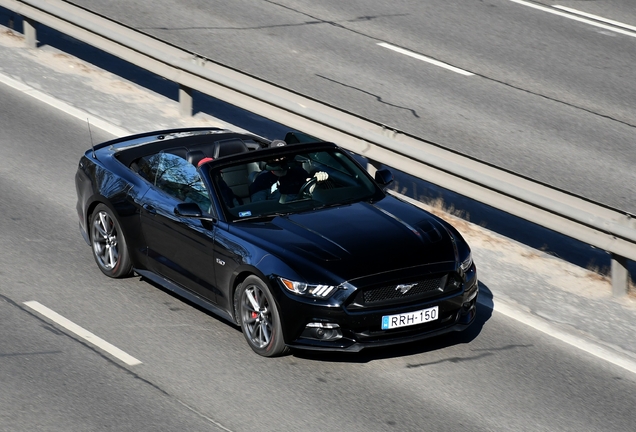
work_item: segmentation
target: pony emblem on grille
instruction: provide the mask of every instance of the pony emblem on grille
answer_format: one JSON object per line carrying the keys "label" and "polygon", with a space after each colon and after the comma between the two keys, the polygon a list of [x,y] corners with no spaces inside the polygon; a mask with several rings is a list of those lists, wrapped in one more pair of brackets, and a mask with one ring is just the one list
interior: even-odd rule
{"label": "pony emblem on grille", "polygon": [[414,283],[412,284],[400,284],[396,286],[395,290],[399,290],[401,293],[402,294],[406,294],[413,286],[418,285]]}

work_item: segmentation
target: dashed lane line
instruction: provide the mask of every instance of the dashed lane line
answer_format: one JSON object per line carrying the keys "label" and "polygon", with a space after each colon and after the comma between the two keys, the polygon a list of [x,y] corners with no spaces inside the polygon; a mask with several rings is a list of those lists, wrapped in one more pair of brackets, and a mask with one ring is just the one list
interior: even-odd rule
{"label": "dashed lane line", "polygon": [[23,303],[38,313],[85,340],[86,341],[120,360],[130,366],[140,365],[142,362],[118,348],[71,321],[54,311],[36,301],[28,301]]}
{"label": "dashed lane line", "polygon": [[[598,18],[603,21],[609,24],[610,20],[577,11],[573,9],[569,11],[571,13],[566,13],[567,8],[557,6],[551,7],[545,6],[522,0],[509,0],[515,3],[529,7],[566,18],[584,23],[617,33],[632,37],[636,37],[636,31],[629,31],[621,27],[629,28],[630,27],[624,24],[622,26],[603,24],[602,22],[598,22]],[[555,9],[556,7],[565,11]],[[587,19],[589,18],[595,18],[593,19]]]}
{"label": "dashed lane line", "polygon": [[385,42],[381,43],[377,43],[377,45],[391,50],[398,53],[414,58],[457,73],[466,76],[471,76],[475,74],[467,71],[437,60],[431,58]]}

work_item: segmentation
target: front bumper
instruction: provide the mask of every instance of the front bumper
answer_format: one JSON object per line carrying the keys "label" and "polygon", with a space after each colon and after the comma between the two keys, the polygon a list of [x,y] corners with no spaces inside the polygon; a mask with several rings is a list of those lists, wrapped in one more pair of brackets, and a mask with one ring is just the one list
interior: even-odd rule
{"label": "front bumper", "polygon": [[[473,267],[468,273],[461,290],[449,295],[415,303],[382,309],[350,311],[343,307],[323,307],[296,301],[286,295],[281,306],[282,311],[294,310],[291,314],[282,313],[284,335],[287,345],[293,348],[312,350],[357,352],[365,348],[385,346],[412,342],[455,331],[465,330],[474,322],[476,315],[476,303],[479,291],[476,271]],[[439,306],[439,318],[432,322],[386,330],[381,329],[382,316],[417,311],[435,306]],[[324,323],[328,325],[338,325],[342,336],[333,340],[320,340],[316,338],[305,337],[303,332],[309,323]]]}

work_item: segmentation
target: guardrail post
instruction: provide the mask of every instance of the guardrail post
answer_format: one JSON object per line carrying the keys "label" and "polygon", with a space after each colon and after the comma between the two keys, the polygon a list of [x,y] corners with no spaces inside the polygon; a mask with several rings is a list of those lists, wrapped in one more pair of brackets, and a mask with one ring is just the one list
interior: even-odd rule
{"label": "guardrail post", "polygon": [[179,84],[179,107],[180,115],[184,117],[188,117],[192,116],[193,106],[193,99],[192,94],[193,90],[190,88]]}
{"label": "guardrail post", "polygon": [[24,31],[25,43],[28,48],[33,48],[33,49],[37,48],[37,39],[36,28],[37,22],[29,18],[23,17],[23,27]]}
{"label": "guardrail post", "polygon": [[627,295],[629,286],[628,283],[629,276],[627,266],[627,258],[612,254],[611,255],[611,268],[612,290],[613,297],[621,297]]}

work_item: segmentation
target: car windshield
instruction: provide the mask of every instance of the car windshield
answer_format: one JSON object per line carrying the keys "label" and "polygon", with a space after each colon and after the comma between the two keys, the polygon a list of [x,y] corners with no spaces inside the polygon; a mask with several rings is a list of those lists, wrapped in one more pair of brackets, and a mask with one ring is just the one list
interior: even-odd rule
{"label": "car windshield", "polygon": [[251,161],[212,170],[211,177],[224,209],[230,220],[250,220],[306,211],[367,200],[377,200],[384,196],[382,192],[365,171],[346,154],[336,148],[326,150],[301,152],[280,157],[255,159]]}

